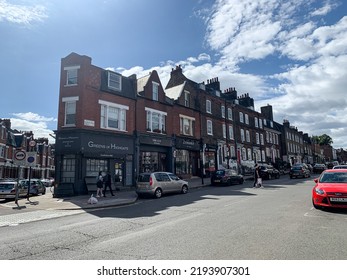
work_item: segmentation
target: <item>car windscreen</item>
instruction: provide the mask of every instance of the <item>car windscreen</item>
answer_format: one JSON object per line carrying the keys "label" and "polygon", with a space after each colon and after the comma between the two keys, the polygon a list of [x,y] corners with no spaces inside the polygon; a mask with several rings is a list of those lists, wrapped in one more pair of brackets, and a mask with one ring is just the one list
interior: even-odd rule
{"label": "car windscreen", "polygon": [[138,182],[149,182],[150,180],[150,174],[140,174],[138,177]]}
{"label": "car windscreen", "polygon": [[319,181],[321,183],[347,183],[347,173],[345,172],[338,172],[334,173],[326,173],[322,175]]}
{"label": "car windscreen", "polygon": [[225,175],[225,171],[223,170],[218,170],[218,172],[217,170],[215,174],[218,176],[224,176]]}

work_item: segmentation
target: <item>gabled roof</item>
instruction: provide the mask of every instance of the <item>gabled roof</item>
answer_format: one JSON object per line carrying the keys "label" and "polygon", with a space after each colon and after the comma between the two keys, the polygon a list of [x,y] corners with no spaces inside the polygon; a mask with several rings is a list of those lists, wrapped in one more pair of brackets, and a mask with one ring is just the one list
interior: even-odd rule
{"label": "gabled roof", "polygon": [[167,89],[165,90],[166,94],[166,96],[172,99],[177,100],[181,95],[185,86],[186,82],[185,80],[184,83],[181,84]]}
{"label": "gabled roof", "polygon": [[137,93],[143,92],[144,91],[144,87],[145,87],[151,75],[151,73],[149,74],[148,75],[141,78],[137,79]]}

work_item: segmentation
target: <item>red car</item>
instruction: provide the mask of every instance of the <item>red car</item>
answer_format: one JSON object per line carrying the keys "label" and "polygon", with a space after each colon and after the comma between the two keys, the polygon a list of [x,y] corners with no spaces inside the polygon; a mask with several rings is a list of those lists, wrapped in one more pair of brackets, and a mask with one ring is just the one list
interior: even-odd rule
{"label": "red car", "polygon": [[314,180],[316,184],[312,191],[312,202],[314,207],[317,208],[333,207],[334,208],[347,208],[347,169],[331,169],[323,171],[319,178]]}

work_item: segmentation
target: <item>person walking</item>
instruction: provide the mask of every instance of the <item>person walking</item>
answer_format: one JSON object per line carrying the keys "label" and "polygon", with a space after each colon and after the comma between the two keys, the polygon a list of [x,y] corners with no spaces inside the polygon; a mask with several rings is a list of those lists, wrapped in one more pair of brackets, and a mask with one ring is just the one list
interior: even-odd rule
{"label": "person walking", "polygon": [[253,188],[263,188],[262,183],[262,179],[260,175],[260,170],[259,172],[260,167],[257,163],[255,166],[254,173],[254,183]]}
{"label": "person walking", "polygon": [[106,197],[106,191],[108,187],[110,190],[111,195],[114,196],[114,194],[112,188],[112,179],[110,173],[111,172],[107,172],[106,176],[105,177],[105,181],[104,179],[105,184],[103,192],[103,196]]}
{"label": "person walking", "polygon": [[97,179],[97,190],[96,197],[100,197],[103,196],[103,179],[102,172],[100,171],[98,176]]}

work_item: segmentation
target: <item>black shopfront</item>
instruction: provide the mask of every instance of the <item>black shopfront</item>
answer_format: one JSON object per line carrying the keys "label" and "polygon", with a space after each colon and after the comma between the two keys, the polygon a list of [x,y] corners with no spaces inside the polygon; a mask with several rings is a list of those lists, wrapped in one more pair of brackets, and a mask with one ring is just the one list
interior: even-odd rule
{"label": "black shopfront", "polygon": [[139,165],[138,167],[139,173],[148,172],[165,171],[169,172],[173,172],[173,151],[172,138],[153,135],[154,136],[144,135],[140,135],[138,140],[139,150]]}
{"label": "black shopfront", "polygon": [[175,159],[175,173],[180,176],[185,178],[189,178],[193,176],[200,176],[199,160],[200,158],[200,144],[198,140],[180,137],[176,137],[175,142],[175,153],[174,151]]}
{"label": "black shopfront", "polygon": [[73,192],[75,195],[88,193],[89,189],[86,182],[93,182],[100,171],[104,174],[109,171],[113,180],[114,186],[120,188],[124,186],[134,186],[134,138],[131,136],[89,131],[78,131],[74,130],[73,132],[65,131],[57,131],[55,164],[56,168],[56,182],[59,184],[72,184]]}

